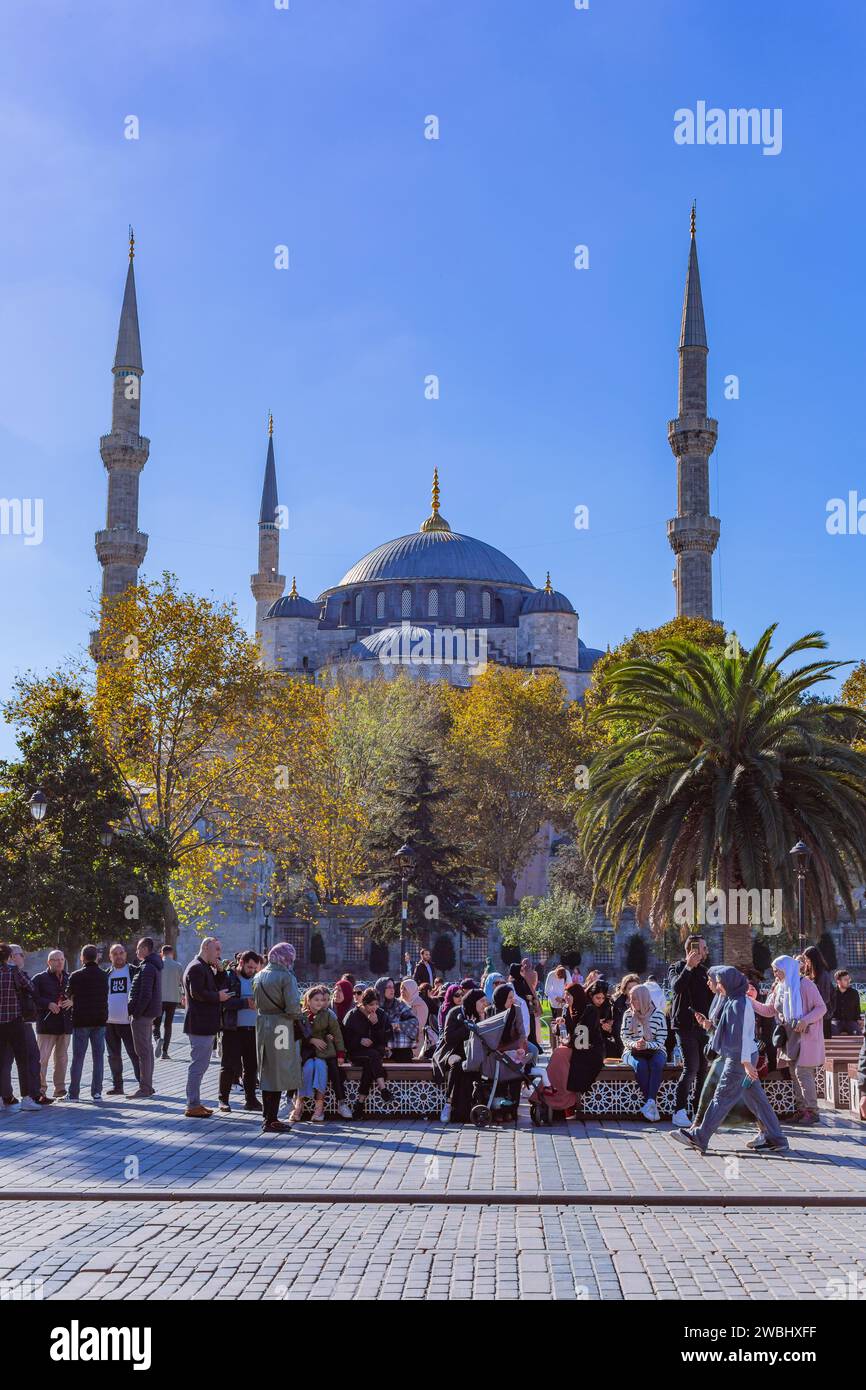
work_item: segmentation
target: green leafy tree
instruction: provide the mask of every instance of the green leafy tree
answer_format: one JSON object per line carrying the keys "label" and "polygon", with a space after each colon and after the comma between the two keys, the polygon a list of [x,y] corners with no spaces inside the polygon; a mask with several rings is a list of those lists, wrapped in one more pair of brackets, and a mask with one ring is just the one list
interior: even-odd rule
{"label": "green leafy tree", "polygon": [[472,934],[481,930],[486,920],[472,897],[476,875],[462,847],[443,839],[441,809],[450,799],[451,791],[440,783],[436,758],[427,749],[414,749],[407,754],[394,785],[385,789],[366,848],[370,868],[363,879],[377,890],[371,923],[371,934],[379,941],[395,940],[401,934],[402,872],[394,855],[404,843],[410,842],[417,858],[407,881],[407,933],[427,942],[429,933],[444,922]]}
{"label": "green leafy tree", "polygon": [[[71,958],[82,944],[132,936],[159,919],[159,898],[153,888],[163,853],[157,838],[143,834],[116,834],[107,848],[100,841],[105,829],[126,819],[129,800],[92,727],[84,694],[71,678],[54,677],[39,681],[23,678],[5,708],[6,721],[16,725],[20,760],[0,762],[0,933],[30,949],[58,946]],[[37,787],[48,797],[48,809],[42,824],[35,824],[27,802]]]}
{"label": "green leafy tree", "polygon": [[610,671],[611,699],[596,715],[602,724],[626,720],[636,731],[601,751],[592,762],[590,783],[579,813],[580,846],[596,879],[607,891],[607,910],[615,919],[627,902],[635,901],[639,923],[650,922],[658,933],[671,924],[681,889],[696,891],[697,882],[725,891],[725,956],[733,961],[750,959],[751,923],[733,920],[731,891],[781,889],[790,906],[794,888],[789,848],[801,837],[813,853],[807,880],[807,914],[814,924],[835,919],[837,893],[853,917],[851,872],[866,881],[866,757],[846,740],[845,732],[852,719],[866,727],[864,712],[814,699],[815,685],[832,679],[842,663],[816,659],[786,674],[781,667],[796,654],[826,649],[821,634],[807,634],[771,661],[770,649],[774,628],[769,628],[748,655],[733,656],[680,639],[661,644],[658,661],[641,658],[623,662]]}
{"label": "green leafy tree", "polygon": [[521,899],[517,911],[503,918],[499,926],[504,946],[516,947],[533,956],[545,953],[549,956],[557,956],[590,948],[593,940],[594,910],[573,895],[557,890],[542,898],[527,896]]}

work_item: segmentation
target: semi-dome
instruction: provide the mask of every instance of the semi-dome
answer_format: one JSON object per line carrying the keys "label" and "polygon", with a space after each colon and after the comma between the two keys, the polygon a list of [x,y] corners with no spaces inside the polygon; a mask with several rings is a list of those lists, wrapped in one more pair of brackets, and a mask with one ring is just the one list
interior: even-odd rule
{"label": "semi-dome", "polygon": [[529,589],[534,587],[525,573],[501,551],[483,541],[453,531],[439,510],[438,474],[434,472],[432,513],[417,532],[388,541],[368,553],[347,571],[337,588],[380,581],[419,580],[457,580],[478,581],[520,586]]}
{"label": "semi-dome", "polygon": [[545,588],[537,590],[532,594],[528,595],[521,607],[521,616],[532,613],[553,613],[576,614],[573,606],[568,598],[562,592],[552,589],[549,571]]}
{"label": "semi-dome", "polygon": [[291,617],[310,618],[318,620],[322,606],[300,595],[297,590],[295,577],[293,577],[291,591],[275,602],[268,611],[266,618],[284,618]]}
{"label": "semi-dome", "polygon": [[402,626],[383,628],[352,644],[349,653],[350,658],[356,660],[383,660],[383,655],[402,654],[407,657],[413,645],[426,639],[431,640],[432,628],[406,624]]}

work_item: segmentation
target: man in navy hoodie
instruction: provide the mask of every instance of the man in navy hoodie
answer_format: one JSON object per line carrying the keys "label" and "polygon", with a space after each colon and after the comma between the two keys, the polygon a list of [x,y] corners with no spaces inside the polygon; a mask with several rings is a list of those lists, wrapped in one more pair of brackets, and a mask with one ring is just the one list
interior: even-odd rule
{"label": "man in navy hoodie", "polygon": [[140,967],[132,982],[129,1003],[130,1024],[140,1070],[139,1089],[131,1094],[133,1098],[145,1098],[155,1094],[153,1086],[154,1055],[152,1030],[154,1019],[161,1017],[162,1007],[161,985],[162,959],[154,948],[154,940],[148,937],[140,939],[135,950]]}

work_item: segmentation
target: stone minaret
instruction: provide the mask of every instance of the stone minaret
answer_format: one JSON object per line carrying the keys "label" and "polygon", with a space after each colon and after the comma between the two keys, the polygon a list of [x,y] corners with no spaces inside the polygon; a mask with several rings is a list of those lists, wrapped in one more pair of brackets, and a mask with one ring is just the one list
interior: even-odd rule
{"label": "stone minaret", "polygon": [[720,520],[710,514],[709,491],[709,458],[715,446],[717,435],[717,420],[707,417],[707,343],[695,237],[695,209],[693,205],[691,216],[691,241],[683,308],[679,353],[678,417],[669,423],[668,438],[677,462],[677,516],[668,522],[668,539],[676,557],[674,576],[677,616],[713,617],[712,584],[712,556],[719,539]]}
{"label": "stone minaret", "polygon": [[256,633],[261,634],[262,622],[272,604],[282,596],[285,586],[285,577],[279,573],[279,552],[278,501],[273,436],[273,416],[269,415],[268,447],[259,520],[258,561],[258,572],[251,576],[251,589],[256,602]]}
{"label": "stone minaret", "polygon": [[[140,435],[140,382],[143,374],[134,273],[134,237],[130,227],[128,268],[118,333],[113,372],[112,426],[110,433],[100,439],[100,453],[108,475],[108,497],[105,529],[95,532],[95,550],[103,569],[102,600],[118,595],[138,580],[138,572],[147,550],[148,536],[138,530],[139,475],[148,458],[150,441]],[[97,634],[91,634],[91,650],[97,655]]]}

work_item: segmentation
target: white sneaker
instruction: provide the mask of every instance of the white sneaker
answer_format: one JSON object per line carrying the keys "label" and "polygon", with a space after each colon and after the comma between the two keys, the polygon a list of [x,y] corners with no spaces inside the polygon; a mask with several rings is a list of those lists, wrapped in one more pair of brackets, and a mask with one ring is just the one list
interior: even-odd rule
{"label": "white sneaker", "polygon": [[440,1122],[445,1123],[449,1123],[451,1119],[451,1103],[446,1102],[440,1113]]}
{"label": "white sneaker", "polygon": [[659,1121],[661,1117],[657,1102],[654,1098],[649,1103],[652,1110],[651,1119],[654,1121]]}
{"label": "white sneaker", "polygon": [[287,1101],[284,1101],[278,1111],[278,1119],[285,1122],[289,1120],[293,1111],[293,1105]]}
{"label": "white sneaker", "polygon": [[38,1103],[28,1096],[21,1097],[20,1108],[23,1111],[37,1111],[41,1109]]}
{"label": "white sneaker", "polygon": [[649,1121],[651,1121],[655,1118],[653,1112],[653,1103],[651,1100],[647,1100],[641,1108],[640,1113],[643,1117]]}
{"label": "white sneaker", "polygon": [[352,1120],[352,1111],[350,1106],[345,1102],[336,1105],[336,1111],[337,1115],[344,1119],[348,1120]]}
{"label": "white sneaker", "polygon": [[672,1117],[672,1121],[673,1125],[679,1128],[691,1128],[691,1121],[685,1109],[679,1108]]}

